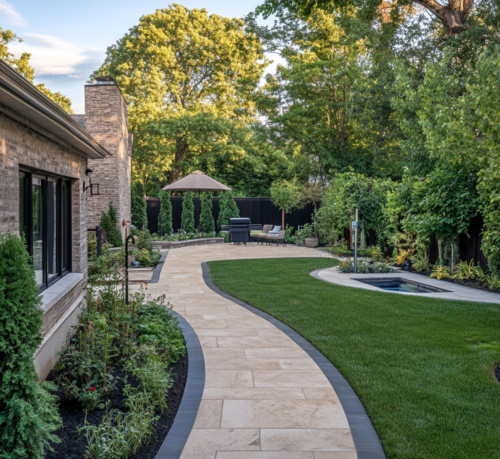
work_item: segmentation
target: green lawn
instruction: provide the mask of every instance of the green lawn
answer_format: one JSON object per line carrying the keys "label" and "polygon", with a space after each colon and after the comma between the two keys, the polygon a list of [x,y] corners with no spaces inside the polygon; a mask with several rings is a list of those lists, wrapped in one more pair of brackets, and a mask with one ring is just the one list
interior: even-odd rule
{"label": "green lawn", "polygon": [[440,300],[369,291],[332,285],[311,277],[308,272],[335,265],[336,260],[319,258],[301,259],[284,259],[221,261],[208,263],[215,284],[226,292],[272,315],[293,328],[308,340],[334,364],[349,382],[363,403],[378,433],[388,458],[463,459],[500,457],[500,387],[493,375],[493,368],[500,360],[500,305]]}

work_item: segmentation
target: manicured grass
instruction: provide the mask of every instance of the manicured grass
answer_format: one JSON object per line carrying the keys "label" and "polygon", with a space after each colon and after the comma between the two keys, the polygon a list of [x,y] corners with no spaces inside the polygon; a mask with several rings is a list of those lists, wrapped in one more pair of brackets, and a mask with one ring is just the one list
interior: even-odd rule
{"label": "manicured grass", "polygon": [[403,458],[482,459],[500,457],[500,385],[494,378],[493,369],[500,360],[500,305],[441,300],[369,291],[332,285],[311,277],[308,272],[335,265],[336,260],[319,258],[218,261],[209,264],[213,282],[226,292],[272,315],[290,326],[307,339],[335,365],[349,382],[363,403],[378,433],[388,458]]}

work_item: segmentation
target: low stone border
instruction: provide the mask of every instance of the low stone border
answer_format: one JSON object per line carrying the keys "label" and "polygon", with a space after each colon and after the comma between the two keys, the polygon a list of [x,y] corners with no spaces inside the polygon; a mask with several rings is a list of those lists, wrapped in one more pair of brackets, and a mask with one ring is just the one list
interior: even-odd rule
{"label": "low stone border", "polygon": [[184,334],[188,356],[188,376],[181,403],[173,424],[164,441],[154,459],[179,459],[189,436],[194,425],[201,401],[205,383],[205,365],[202,348],[197,335],[187,321],[180,315],[172,311],[174,315],[178,320]]}
{"label": "low stone border", "polygon": [[171,249],[184,247],[189,246],[193,246],[207,244],[224,243],[224,237],[215,237],[213,238],[201,238],[179,241],[152,241],[154,248],[161,249]]}
{"label": "low stone border", "polygon": [[210,271],[207,263],[203,261],[202,266],[203,278],[207,286],[213,291],[223,297],[232,301],[271,323],[283,332],[305,351],[313,359],[323,372],[333,387],[339,398],[347,417],[357,454],[358,459],[385,459],[386,457],[376,432],[362,404],[352,388],[342,375],[331,362],[303,337],[282,322],[268,314],[229,295],[216,287],[211,278]]}
{"label": "low stone border", "polygon": [[150,283],[156,283],[159,281],[160,277],[161,271],[165,263],[166,259],[168,255],[168,251],[162,253],[160,261],[156,267],[154,271],[153,275],[150,281]]}

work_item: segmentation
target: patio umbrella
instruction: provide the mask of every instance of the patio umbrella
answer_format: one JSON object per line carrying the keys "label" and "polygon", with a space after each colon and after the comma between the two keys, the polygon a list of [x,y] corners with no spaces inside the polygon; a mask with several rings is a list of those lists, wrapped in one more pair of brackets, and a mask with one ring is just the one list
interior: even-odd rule
{"label": "patio umbrella", "polygon": [[[163,190],[172,191],[190,191],[197,192],[199,197],[201,192],[210,192],[231,191],[231,189],[214,179],[197,170],[186,176],[163,188]],[[198,221],[200,216],[198,210]]]}
{"label": "patio umbrella", "polygon": [[199,193],[202,192],[211,192],[230,191],[232,189],[226,186],[198,170],[186,176],[163,188],[163,190],[172,191],[191,191]]}

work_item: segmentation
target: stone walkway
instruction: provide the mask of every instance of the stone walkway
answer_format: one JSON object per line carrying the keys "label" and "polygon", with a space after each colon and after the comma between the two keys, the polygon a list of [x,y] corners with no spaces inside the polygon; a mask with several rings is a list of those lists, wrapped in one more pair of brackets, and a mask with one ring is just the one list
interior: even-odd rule
{"label": "stone walkway", "polygon": [[170,252],[158,283],[149,285],[147,293],[154,295],[164,294],[175,310],[187,320],[198,336],[203,349],[206,369],[205,389],[194,427],[180,459],[356,459],[357,455],[345,413],[333,388],[323,373],[307,353],[274,325],[209,289],[203,281],[201,263],[213,260],[289,257],[320,257],[329,256],[318,251],[300,247],[259,246],[252,244],[245,246],[221,245],[217,244],[183,248]]}

